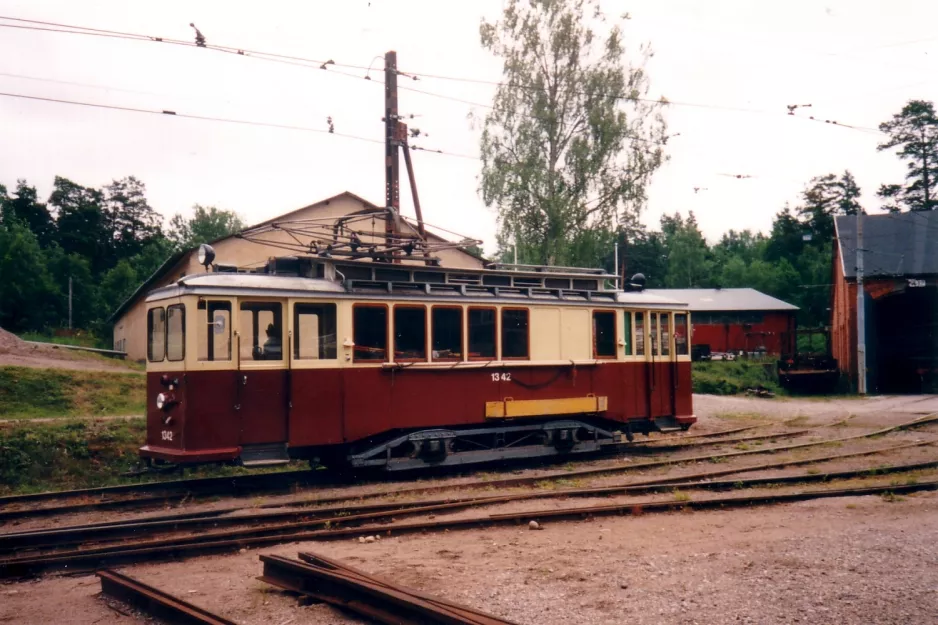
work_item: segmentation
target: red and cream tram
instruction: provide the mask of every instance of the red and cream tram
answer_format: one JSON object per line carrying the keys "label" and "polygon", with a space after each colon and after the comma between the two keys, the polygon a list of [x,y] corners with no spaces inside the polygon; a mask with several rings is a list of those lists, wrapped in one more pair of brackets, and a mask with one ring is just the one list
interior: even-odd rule
{"label": "red and cream tram", "polygon": [[305,257],[273,258],[261,271],[214,271],[188,276],[148,294],[147,439],[139,454],[148,462],[187,464],[236,461],[252,466],[315,458],[328,465],[377,466],[392,469],[593,451],[639,433],[685,429],[695,422],[691,401],[690,320],[685,305],[643,292],[639,284],[626,291],[608,287],[615,278],[598,270],[511,266],[474,270]]}

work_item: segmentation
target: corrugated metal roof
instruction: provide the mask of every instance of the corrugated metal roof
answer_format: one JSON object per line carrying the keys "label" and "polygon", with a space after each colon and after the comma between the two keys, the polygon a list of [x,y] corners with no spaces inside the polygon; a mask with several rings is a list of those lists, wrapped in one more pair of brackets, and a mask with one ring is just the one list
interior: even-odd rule
{"label": "corrugated metal roof", "polygon": [[798,307],[763,293],[751,288],[725,288],[723,289],[646,289],[646,293],[652,294],[687,303],[690,311],[797,311]]}
{"label": "corrugated metal roof", "polygon": [[[864,276],[894,276],[934,274],[938,273],[938,211],[919,211],[863,216]],[[849,278],[856,278],[856,232],[857,218],[853,216],[840,216],[835,219],[836,232],[844,275]]]}

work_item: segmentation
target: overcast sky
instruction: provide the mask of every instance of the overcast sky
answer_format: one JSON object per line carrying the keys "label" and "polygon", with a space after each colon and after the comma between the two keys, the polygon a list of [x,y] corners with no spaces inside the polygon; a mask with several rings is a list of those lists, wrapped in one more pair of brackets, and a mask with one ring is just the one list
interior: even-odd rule
{"label": "overcast sky", "polygon": [[[146,182],[150,203],[167,218],[198,203],[235,210],[252,224],[347,190],[383,204],[383,88],[358,70],[311,69],[207,50],[154,43],[0,28],[0,92],[326,129],[326,117],[333,117],[336,132],[374,139],[375,143],[319,133],[202,121],[0,97],[0,182],[11,188],[23,177],[47,198],[55,174],[94,187],[131,174]],[[608,16],[632,15],[624,27],[630,49],[650,41],[656,54],[648,65],[653,96],[700,106],[672,105],[665,111],[670,133],[681,133],[668,143],[669,161],[654,177],[644,222],[656,226],[662,213],[694,211],[708,239],[715,240],[728,228],[768,231],[774,214],[797,196],[811,176],[851,169],[863,190],[866,209],[876,209],[875,189],[883,182],[900,182],[905,167],[890,153],[876,153],[879,133],[836,127],[786,115],[786,104],[813,104],[797,113],[875,130],[910,98],[937,99],[938,3],[926,1],[802,0],[639,0],[602,3]],[[481,18],[497,19],[503,0],[446,1],[412,0],[275,1],[255,2],[172,0],[0,0],[0,15],[192,40],[194,21],[210,43],[365,66],[388,49],[397,49],[400,70],[498,81],[501,65],[479,47],[478,28]],[[413,156],[426,221],[485,240],[488,252],[494,252],[495,218],[477,196],[479,160],[418,152]],[[485,108],[409,91],[401,91],[401,112],[418,116],[408,122],[430,135],[418,144],[462,155],[478,155],[478,133],[468,115],[484,115]],[[491,102],[493,86],[428,78],[400,84],[471,102]],[[413,214],[408,192],[402,199],[405,214]]]}

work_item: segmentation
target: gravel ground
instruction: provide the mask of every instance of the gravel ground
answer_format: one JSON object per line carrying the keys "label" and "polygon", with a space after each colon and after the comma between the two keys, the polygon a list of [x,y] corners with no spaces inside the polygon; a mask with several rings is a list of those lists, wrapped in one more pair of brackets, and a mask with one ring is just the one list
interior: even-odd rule
{"label": "gravel ground", "polygon": [[[354,540],[284,545],[234,554],[126,567],[122,571],[241,623],[360,623],[324,605],[299,607],[295,599],[256,580],[260,573],[259,552],[294,556],[299,549],[319,552],[407,585],[489,611],[523,624],[612,623],[938,623],[938,493],[923,493],[899,498],[867,497],[831,499],[742,510],[704,511],[597,519],[591,522],[548,522],[544,531],[505,527],[390,537],[367,545]],[[701,423],[690,434],[728,429],[762,421],[778,422],[802,416],[810,427],[853,416],[847,424],[831,430],[830,438],[852,435],[938,411],[938,397],[880,397],[864,400],[773,400],[696,396],[694,404]],[[0,585],[0,623],[43,623],[55,620],[79,624],[148,622],[140,615],[118,613],[98,597],[99,585],[93,576],[48,576],[40,580]],[[600,485],[663,476],[875,448],[938,437],[934,426],[884,437],[792,452],[605,476],[563,486]],[[938,459],[938,445],[790,469],[754,472],[750,475],[783,475]],[[622,497],[601,499],[555,499],[508,504],[497,511],[534,510],[636,500]],[[138,516],[95,513],[5,526],[1,531]],[[568,470],[640,462],[646,458],[614,458],[566,465]],[[420,483],[453,485],[487,476],[506,477],[502,472],[439,478]],[[415,485],[407,482],[347,487],[344,492],[359,494]],[[184,509],[232,505],[230,498]],[[523,475],[558,471],[556,467],[511,472]],[[815,435],[765,444],[787,444],[819,438]],[[493,508],[457,512],[461,516],[479,516]],[[303,493],[287,497],[256,499],[254,503],[309,496]],[[641,500],[674,498],[673,494],[641,496]],[[918,474],[918,479],[934,479],[935,471]],[[709,453],[718,449],[707,447],[686,453]],[[694,500],[718,495],[694,492]],[[889,484],[890,476],[869,479]]]}

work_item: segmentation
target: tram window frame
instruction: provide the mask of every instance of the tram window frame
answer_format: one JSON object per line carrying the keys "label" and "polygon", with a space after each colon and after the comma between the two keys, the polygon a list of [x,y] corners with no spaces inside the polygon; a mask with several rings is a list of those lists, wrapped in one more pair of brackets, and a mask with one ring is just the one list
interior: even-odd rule
{"label": "tram window frame", "polygon": [[632,356],[633,343],[632,338],[632,311],[623,311],[623,332],[624,354],[626,356]]}
{"label": "tram window frame", "polygon": [[[388,362],[388,340],[390,333],[390,315],[389,306],[385,304],[354,304],[352,310],[353,332],[353,362],[360,363],[379,363]],[[358,348],[364,346],[360,344],[358,331],[360,326],[358,319],[358,312],[365,310],[379,310],[383,311],[385,317],[383,343],[383,347],[374,348],[384,352],[373,358],[359,356]]]}
{"label": "tram window frame", "polygon": [[[166,312],[164,307],[154,307],[147,310],[147,353],[148,361],[153,362],[161,362],[165,359],[166,349]],[[161,315],[162,334],[158,343],[161,350],[158,358],[154,357],[154,348],[156,344],[154,341],[154,322],[153,313],[158,311]]]}
{"label": "tram window frame", "polygon": [[[617,355],[618,340],[616,318],[616,314],[614,310],[592,310],[592,333],[593,355],[594,359],[616,359]],[[600,317],[606,319],[607,327],[603,329],[603,333],[607,335],[611,329],[611,344],[605,339],[603,343],[604,353],[600,353],[600,330],[599,321]]]}
{"label": "tram window frame", "polygon": [[[497,308],[486,306],[470,306],[467,310],[467,352],[468,360],[473,361],[493,361],[497,359],[498,349],[499,316]],[[481,313],[486,312],[491,314],[491,355],[485,355],[473,356],[474,348],[479,345],[474,334],[484,331],[484,325],[480,328],[477,322],[473,324],[473,313]]]}
{"label": "tram window frame", "polygon": [[[296,302],[293,306],[293,359],[302,361],[337,360],[338,356],[337,305],[333,303],[319,302]],[[304,337],[303,326],[301,322],[301,315],[317,316],[316,336],[311,339],[315,344],[316,356],[301,356],[301,348]]]}
{"label": "tram window frame", "polygon": [[[405,304],[396,304],[393,311],[394,325],[394,362],[426,362],[429,351],[428,346],[428,322],[427,307],[423,305]],[[401,338],[401,333],[399,329],[402,326],[406,327],[408,332],[412,332],[414,336],[408,337],[415,340],[418,336],[422,339],[421,343],[422,351],[411,350],[408,352],[416,355],[398,357],[398,353],[405,353],[399,350],[399,342]],[[406,313],[419,310],[422,314],[422,327],[418,330],[410,326],[416,321],[416,314],[412,320],[405,320],[404,324],[399,320],[398,313]]]}
{"label": "tram window frame", "polygon": [[670,357],[673,350],[671,348],[671,342],[673,337],[673,333],[671,329],[670,320],[672,316],[670,312],[663,312],[658,314],[659,318],[660,348],[661,356]]}
{"label": "tram window frame", "polygon": [[[199,362],[231,362],[233,351],[232,329],[233,321],[232,301],[224,300],[199,300],[197,307],[197,311],[205,310],[205,317],[203,321],[201,313],[197,313],[197,319],[198,327],[196,339],[198,344],[197,358]],[[227,321],[222,331],[228,330],[225,342],[227,349],[227,357],[219,357],[216,348],[221,346],[216,345],[216,315],[219,312],[227,313]]]}
{"label": "tram window frame", "polygon": [[[250,349],[245,357],[245,345],[240,345],[239,361],[246,363],[281,363],[285,362],[284,337],[285,331],[284,322],[283,301],[259,300],[240,301],[239,310],[239,327],[242,338],[246,335],[250,338]],[[267,349],[261,346],[260,341],[262,332],[266,333],[266,328],[262,329],[259,320],[260,312],[270,312],[273,316],[273,321],[269,324],[279,328],[280,332],[279,336],[280,354],[279,358],[273,358],[267,357]],[[251,313],[251,326],[248,333],[240,325],[245,312]]]}
{"label": "tram window frame", "polygon": [[[430,312],[431,333],[430,350],[431,360],[437,362],[457,362],[462,361],[466,351],[465,346],[464,315],[462,306],[432,306]],[[436,354],[446,352],[452,354],[452,323],[446,330],[448,336],[444,337],[439,335],[437,329],[445,325],[437,321],[437,313],[456,313],[457,322],[455,327],[458,338],[458,353],[454,356],[440,356]]]}
{"label": "tram window frame", "polygon": [[[165,352],[167,361],[178,362],[185,360],[186,322],[186,314],[185,305],[180,303],[172,305],[167,307],[166,318],[166,347]],[[174,358],[175,353],[170,353],[171,344],[170,337],[173,333],[173,329],[171,324],[172,312],[177,309],[181,314],[181,321],[179,331],[181,335],[178,342],[179,350],[178,357]]]}
{"label": "tram window frame", "polygon": [[[690,331],[689,315],[686,313],[676,313],[673,315],[674,323],[674,333],[675,349],[674,351],[676,356],[685,356],[689,355]],[[678,330],[679,326],[683,328],[683,333],[679,335]],[[683,336],[683,342],[678,341],[678,336]],[[682,320],[679,324],[679,318]]]}
{"label": "tram window frame", "polygon": [[636,311],[634,315],[635,341],[635,355],[645,357],[647,354],[647,336],[646,311]]}
{"label": "tram window frame", "polygon": [[[500,312],[501,340],[501,360],[530,360],[530,312],[528,308],[516,307],[503,307]],[[524,336],[525,340],[524,347],[524,354],[520,356],[509,356],[505,354],[505,346],[510,337],[508,333],[518,331],[509,327],[506,321],[506,313],[524,313]]]}

